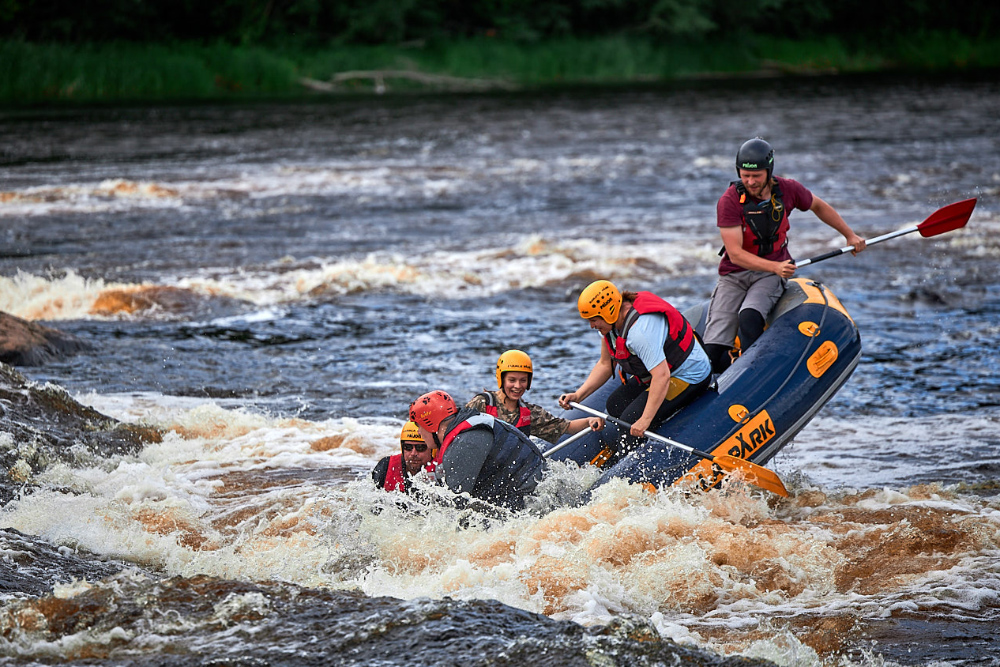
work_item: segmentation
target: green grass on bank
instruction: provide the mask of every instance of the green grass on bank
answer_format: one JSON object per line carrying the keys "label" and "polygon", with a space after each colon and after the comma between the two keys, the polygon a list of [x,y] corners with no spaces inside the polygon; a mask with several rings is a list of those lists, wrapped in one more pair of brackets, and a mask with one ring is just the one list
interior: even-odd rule
{"label": "green grass on bank", "polygon": [[[899,68],[924,71],[1000,68],[1000,40],[976,41],[953,34],[929,33],[910,36],[895,43],[853,49],[836,38],[805,41],[761,39],[752,44],[663,44],[641,39],[609,38],[552,40],[534,44],[521,44],[483,38],[442,44],[389,46],[338,46],[309,50],[186,44],[166,45],[125,43],[81,45],[0,42],[0,105],[11,106],[56,102],[111,102],[216,99],[316,95],[301,82],[302,78],[328,83],[338,72],[388,70],[501,82],[510,87],[531,88],[580,84],[622,84],[704,76],[735,75],[750,71],[789,73],[865,72]],[[391,92],[438,86],[440,82],[387,78],[379,83]],[[339,82],[336,91],[371,91],[376,84],[372,78]]]}
{"label": "green grass on bank", "polygon": [[28,104],[46,101],[107,101],[226,97],[235,94],[280,94],[298,90],[295,64],[288,59],[261,49],[244,49],[221,45],[210,47],[187,45],[174,46],[129,44],[89,45],[30,44],[21,42],[0,42],[0,102],[10,104]]}

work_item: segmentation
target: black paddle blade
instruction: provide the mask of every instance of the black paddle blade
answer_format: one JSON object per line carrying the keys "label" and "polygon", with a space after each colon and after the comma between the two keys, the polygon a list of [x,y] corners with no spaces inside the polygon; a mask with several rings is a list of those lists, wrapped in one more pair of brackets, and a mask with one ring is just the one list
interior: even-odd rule
{"label": "black paddle blade", "polygon": [[916,227],[923,237],[931,237],[963,227],[969,220],[977,202],[976,197],[950,204],[939,209]]}

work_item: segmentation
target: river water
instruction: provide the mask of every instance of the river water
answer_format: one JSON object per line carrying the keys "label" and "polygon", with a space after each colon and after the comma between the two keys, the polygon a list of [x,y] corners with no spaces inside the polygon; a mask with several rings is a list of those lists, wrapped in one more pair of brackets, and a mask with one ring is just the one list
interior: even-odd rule
{"label": "river water", "polygon": [[[453,664],[673,664],[665,652],[677,642],[692,662],[754,658],[795,665],[1000,665],[1000,336],[1000,84],[988,77],[953,80],[879,76],[686,84],[664,89],[595,89],[547,94],[345,99],[204,106],[105,107],[0,112],[0,310],[64,330],[93,344],[91,349],[45,366],[19,369],[36,389],[58,390],[112,418],[161,430],[162,441],[123,451],[86,449],[87,429],[70,430],[67,448],[15,435],[10,403],[0,421],[0,447],[16,460],[0,513],[0,663],[7,664]],[[395,444],[409,401],[434,387],[464,398],[492,383],[495,358],[509,347],[528,351],[536,368],[528,399],[555,410],[555,395],[580,384],[597,355],[599,342],[574,310],[579,289],[600,276],[627,288],[653,290],[683,308],[708,298],[717,276],[715,202],[734,174],[735,148],[756,134],[775,145],[777,174],[796,178],[837,208],[858,233],[870,237],[921,221],[946,203],[977,196],[979,204],[966,228],[926,240],[914,234],[801,270],[835,292],[860,327],[864,356],[847,384],[770,464],[793,493],[783,500],[738,483],[694,497],[609,483],[585,506],[574,501],[597,478],[593,470],[554,464],[529,512],[504,522],[482,520],[445,506],[396,503],[370,488],[367,473]],[[842,238],[806,212],[792,215],[792,254],[802,259],[842,245]],[[43,434],[61,429],[51,412],[33,425]]]}

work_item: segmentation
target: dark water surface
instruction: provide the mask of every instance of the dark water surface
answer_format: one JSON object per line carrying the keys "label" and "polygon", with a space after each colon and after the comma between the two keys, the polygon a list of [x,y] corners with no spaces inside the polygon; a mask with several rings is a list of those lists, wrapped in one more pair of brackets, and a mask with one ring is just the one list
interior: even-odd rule
{"label": "dark water surface", "polygon": [[[658,90],[592,90],[533,96],[451,96],[232,105],[33,110],[0,113],[0,310],[58,327],[92,343],[94,349],[23,373],[39,386],[49,382],[107,415],[166,431],[163,442],[119,453],[90,449],[83,429],[76,449],[17,428],[13,398],[0,417],[0,446],[11,463],[6,497],[20,496],[0,509],[4,532],[0,661],[48,664],[77,659],[103,664],[157,664],[163,649],[192,664],[243,638],[261,651],[254,664],[310,664],[266,652],[304,650],[275,636],[306,633],[313,622],[280,612],[290,604],[353,628],[352,604],[404,615],[414,634],[386,632],[383,643],[347,637],[329,641],[335,664],[389,664],[438,631],[439,614],[499,624],[495,632],[454,646],[455,664],[479,664],[479,649],[518,665],[529,635],[553,655],[580,641],[583,652],[551,664],[660,664],[636,652],[645,631],[718,656],[762,658],[786,665],[998,665],[1000,605],[1000,347],[1000,83],[987,79],[951,81],[874,77],[701,84]],[[741,489],[696,500],[615,487],[582,509],[571,502],[594,479],[589,471],[557,470],[535,513],[500,525],[478,525],[450,511],[405,513],[355,479],[391,450],[409,401],[433,387],[465,397],[492,383],[495,358],[509,347],[526,350],[536,367],[529,399],[555,409],[554,395],[579,386],[597,355],[597,342],[575,312],[575,296],[595,277],[657,292],[683,308],[708,298],[717,276],[715,202],[733,176],[735,148],[756,134],[775,145],[777,174],[799,179],[868,237],[921,221],[946,203],[977,196],[979,201],[968,227],[931,239],[911,235],[801,270],[831,288],[855,318],[865,345],[861,363],[849,382],[773,463],[794,494],[781,502]],[[842,238],[806,212],[792,214],[791,252],[802,259],[842,245]],[[195,610],[175,601],[197,587],[213,587],[214,607]],[[63,433],[54,420],[33,427]],[[430,652],[423,664],[447,664]]]}

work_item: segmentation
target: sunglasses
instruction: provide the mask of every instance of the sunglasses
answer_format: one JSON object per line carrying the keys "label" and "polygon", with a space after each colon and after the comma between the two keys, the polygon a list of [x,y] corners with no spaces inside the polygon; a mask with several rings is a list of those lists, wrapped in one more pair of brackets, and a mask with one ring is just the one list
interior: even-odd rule
{"label": "sunglasses", "polygon": [[401,443],[402,451],[408,451],[415,449],[419,453],[424,453],[427,449],[427,445],[424,443],[412,443],[407,442]]}

